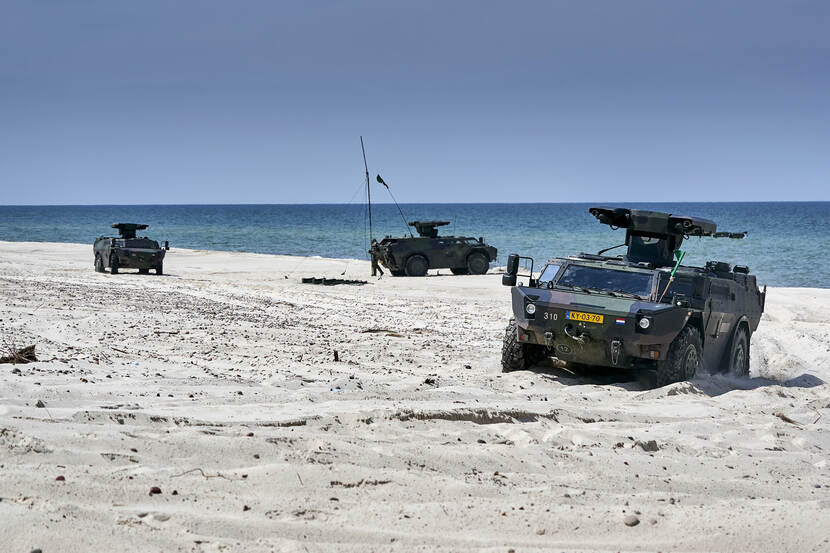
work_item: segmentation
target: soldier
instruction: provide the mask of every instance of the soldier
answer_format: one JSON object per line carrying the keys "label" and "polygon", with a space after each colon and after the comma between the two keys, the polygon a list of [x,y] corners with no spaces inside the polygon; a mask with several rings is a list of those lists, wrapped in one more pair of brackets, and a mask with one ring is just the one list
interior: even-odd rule
{"label": "soldier", "polygon": [[379,261],[377,254],[377,240],[373,238],[371,241],[371,246],[369,252],[368,252],[371,256],[372,276],[376,276],[379,271],[381,278],[384,274],[384,272],[380,266]]}

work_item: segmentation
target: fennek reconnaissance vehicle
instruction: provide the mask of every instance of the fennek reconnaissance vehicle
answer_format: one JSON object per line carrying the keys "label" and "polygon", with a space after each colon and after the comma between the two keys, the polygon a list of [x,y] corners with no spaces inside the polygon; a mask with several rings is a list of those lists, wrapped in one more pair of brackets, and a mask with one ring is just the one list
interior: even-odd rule
{"label": "fennek reconnaissance vehicle", "polygon": [[156,274],[163,275],[163,261],[166,252],[170,247],[166,240],[161,247],[157,241],[144,237],[136,237],[136,231],[148,228],[147,224],[125,223],[115,223],[110,226],[119,231],[119,238],[102,236],[96,239],[93,246],[95,272],[104,272],[108,266],[113,274],[117,274],[122,268],[135,268],[142,274],[148,274],[150,269],[154,269]]}
{"label": "fennek reconnaissance vehicle", "polygon": [[[685,253],[679,249],[684,239],[692,236],[742,238],[746,233],[717,232],[716,223],[706,219],[649,211],[607,207],[593,207],[588,211],[603,224],[626,229],[625,243],[590,254],[550,259],[536,276],[532,259],[514,254],[509,256],[502,284],[511,286],[513,319],[508,324],[503,342],[502,365],[504,372],[525,369],[551,355],[569,364],[655,371],[657,386],[689,379],[704,367],[709,373],[723,371],[739,375],[748,375],[751,336],[758,326],[765,302],[766,286],[762,292],[746,266],[710,260],[703,268],[680,265]],[[531,266],[527,285],[516,284],[521,259]],[[603,255],[606,251],[627,245],[627,254],[614,257]]]}
{"label": "fennek reconnaissance vehicle", "polygon": [[449,236],[438,236],[437,227],[449,225],[449,221],[412,221],[407,223],[418,231],[418,236],[395,238],[388,236],[373,244],[369,253],[377,258],[382,265],[388,268],[393,276],[424,276],[429,269],[449,268],[454,275],[475,274],[484,274],[488,271],[491,261],[496,261],[497,249],[485,243],[483,237],[478,238]]}

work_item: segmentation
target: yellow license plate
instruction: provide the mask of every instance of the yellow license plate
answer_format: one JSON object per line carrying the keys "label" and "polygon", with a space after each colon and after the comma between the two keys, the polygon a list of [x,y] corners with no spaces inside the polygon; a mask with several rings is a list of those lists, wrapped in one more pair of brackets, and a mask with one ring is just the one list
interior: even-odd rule
{"label": "yellow license plate", "polygon": [[592,323],[603,323],[604,317],[603,315],[582,312],[572,311],[566,311],[566,319]]}

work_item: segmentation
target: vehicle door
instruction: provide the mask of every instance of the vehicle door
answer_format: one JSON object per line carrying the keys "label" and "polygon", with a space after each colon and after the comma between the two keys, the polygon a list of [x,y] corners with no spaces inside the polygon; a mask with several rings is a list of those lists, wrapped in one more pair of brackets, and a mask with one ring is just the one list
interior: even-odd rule
{"label": "vehicle door", "polygon": [[459,245],[457,240],[446,238],[440,238],[434,253],[434,266],[443,267],[452,267],[461,266],[457,261],[459,257]]}
{"label": "vehicle door", "polygon": [[730,286],[735,284],[721,279],[714,279],[711,284],[709,298],[709,313],[706,322],[704,342],[704,356],[707,366],[716,370],[731,336],[730,331],[735,318],[731,308],[733,302],[734,294]]}

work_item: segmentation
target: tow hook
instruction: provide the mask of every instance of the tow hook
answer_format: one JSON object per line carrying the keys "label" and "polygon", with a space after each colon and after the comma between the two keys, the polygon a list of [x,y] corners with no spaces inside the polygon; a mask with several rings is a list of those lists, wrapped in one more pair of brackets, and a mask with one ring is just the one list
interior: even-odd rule
{"label": "tow hook", "polygon": [[569,324],[564,327],[564,333],[570,338],[576,341],[581,344],[584,344],[587,340],[587,336],[584,332],[577,335],[572,334],[573,327]]}
{"label": "tow hook", "polygon": [[621,349],[622,342],[618,339],[614,339],[611,343],[611,360],[612,364],[616,366],[618,362],[619,356]]}
{"label": "tow hook", "polygon": [[546,331],[544,335],[545,339],[545,342],[546,346],[551,346],[553,342],[553,333],[550,331]]}

